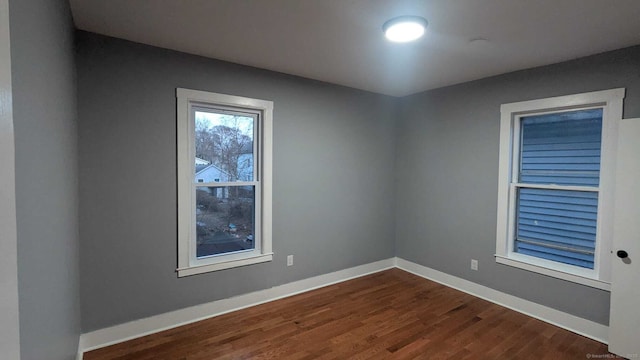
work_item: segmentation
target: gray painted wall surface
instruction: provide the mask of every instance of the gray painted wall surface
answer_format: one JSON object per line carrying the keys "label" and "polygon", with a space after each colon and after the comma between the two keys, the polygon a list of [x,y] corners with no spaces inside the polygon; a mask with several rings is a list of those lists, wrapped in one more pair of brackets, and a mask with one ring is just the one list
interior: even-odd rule
{"label": "gray painted wall surface", "polygon": [[77,213],[78,207],[76,105],[73,30],[68,2],[64,0],[10,0],[11,52],[16,161],[16,198],[21,354],[23,360],[60,359],[73,359],[76,355],[80,330],[78,236]]}
{"label": "gray painted wall surface", "polygon": [[[603,291],[494,263],[496,227],[500,105],[505,103],[621,87],[627,88],[625,102],[624,117],[640,117],[640,46],[558,64],[517,72],[414,95],[401,99],[397,143],[397,188],[396,253],[399,257],[541,304],[603,324],[608,324],[609,293]],[[479,272],[469,270],[471,258],[479,259]]]}
{"label": "gray painted wall surface", "polygon": [[[640,46],[564,63],[499,76],[396,99],[228,63],[160,49],[78,31],[78,54],[80,185],[82,327],[85,332],[173,310],[265,288],[393,256],[393,255],[603,324],[608,324],[609,293],[498,264],[494,262],[500,104],[626,86],[625,117],[640,117]],[[178,279],[176,275],[175,87],[182,87],[273,100],[275,104],[274,125],[274,262]],[[480,260],[479,272],[468,270],[471,257]],[[286,268],[285,259],[287,254],[295,254],[295,266]]]}
{"label": "gray painted wall surface", "polygon": [[[77,61],[79,114],[82,328],[85,332],[177,309],[262,289],[391,257],[394,253],[394,159],[395,99],[383,96],[247,67],[79,32]],[[271,100],[275,103],[274,117],[273,262],[182,278],[176,277],[176,110],[175,87],[180,87]],[[294,266],[286,267],[287,254],[295,254]]]}

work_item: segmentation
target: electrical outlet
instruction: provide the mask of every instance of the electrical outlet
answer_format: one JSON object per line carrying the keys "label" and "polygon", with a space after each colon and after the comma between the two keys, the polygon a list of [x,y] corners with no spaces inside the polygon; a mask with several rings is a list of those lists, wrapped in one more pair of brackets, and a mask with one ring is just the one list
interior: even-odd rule
{"label": "electrical outlet", "polygon": [[477,271],[478,269],[478,260],[475,259],[471,259],[471,270]]}
{"label": "electrical outlet", "polygon": [[287,258],[287,266],[292,266],[293,264],[293,255],[288,255]]}

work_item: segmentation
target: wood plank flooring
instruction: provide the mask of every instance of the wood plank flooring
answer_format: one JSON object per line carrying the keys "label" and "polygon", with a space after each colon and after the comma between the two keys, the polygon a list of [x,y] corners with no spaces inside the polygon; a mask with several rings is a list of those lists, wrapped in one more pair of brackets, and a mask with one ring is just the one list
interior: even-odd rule
{"label": "wood plank flooring", "polygon": [[567,359],[587,359],[588,355],[603,355],[608,353],[605,345],[508,309],[397,269],[393,269],[269,303],[242,310],[86,353],[84,360],[127,359],[145,360],[150,359],[194,360],[215,359],[283,359],[287,360],[320,359]]}

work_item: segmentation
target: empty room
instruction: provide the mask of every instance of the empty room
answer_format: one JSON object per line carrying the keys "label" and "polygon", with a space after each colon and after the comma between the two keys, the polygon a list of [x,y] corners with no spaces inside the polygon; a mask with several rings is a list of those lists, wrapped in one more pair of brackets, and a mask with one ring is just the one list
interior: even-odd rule
{"label": "empty room", "polygon": [[0,358],[10,360],[203,359],[584,359],[640,357],[640,208],[640,1],[636,0],[192,0],[0,0],[0,225]]}

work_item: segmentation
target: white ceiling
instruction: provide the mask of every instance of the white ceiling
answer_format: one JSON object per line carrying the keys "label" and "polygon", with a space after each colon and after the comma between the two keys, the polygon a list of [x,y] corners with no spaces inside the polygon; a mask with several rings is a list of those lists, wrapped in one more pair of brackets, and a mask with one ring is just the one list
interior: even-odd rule
{"label": "white ceiling", "polygon": [[[74,21],[79,29],[156,46],[276,71],[389,95],[400,96],[517,70],[543,65],[634,45],[640,44],[640,0],[70,0]],[[426,36],[414,43],[397,44],[385,41],[381,28],[385,21],[398,15],[420,15],[430,21]],[[471,42],[475,37],[489,40]]]}

